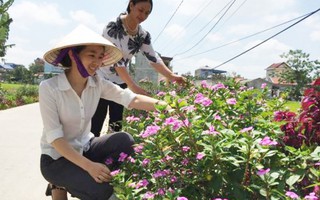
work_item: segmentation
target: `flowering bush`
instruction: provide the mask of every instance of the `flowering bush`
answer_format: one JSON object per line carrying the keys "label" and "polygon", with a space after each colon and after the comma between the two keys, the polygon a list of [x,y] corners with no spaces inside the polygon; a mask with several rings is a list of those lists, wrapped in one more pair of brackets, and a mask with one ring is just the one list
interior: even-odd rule
{"label": "flowering bush", "polygon": [[[319,184],[320,170],[319,172],[320,147],[311,143],[300,148],[296,148],[286,145],[284,138],[286,134],[281,131],[279,122],[274,122],[273,113],[279,110],[283,104],[282,100],[267,102],[267,89],[264,84],[260,90],[245,87],[232,82],[210,86],[206,82],[202,82],[200,86],[189,85],[185,88],[163,87],[157,94],[157,98],[166,101],[173,109],[167,112],[164,106],[157,105],[158,112],[148,113],[135,111],[127,117],[125,130],[134,136],[136,141],[135,150],[135,155],[129,156],[124,154],[120,155],[119,161],[123,162],[120,169],[112,172],[114,178],[113,183],[116,194],[120,199],[175,199],[179,200],[244,199],[318,199],[316,189]],[[109,158],[107,164],[112,162]]]}

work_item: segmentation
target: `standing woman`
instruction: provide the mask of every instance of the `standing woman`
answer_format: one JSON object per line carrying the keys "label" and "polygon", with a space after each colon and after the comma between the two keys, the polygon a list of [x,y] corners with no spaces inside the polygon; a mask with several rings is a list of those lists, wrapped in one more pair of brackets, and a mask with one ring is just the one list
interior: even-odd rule
{"label": "standing woman", "polygon": [[[129,74],[128,69],[130,61],[135,54],[141,51],[149,61],[152,67],[161,74],[171,81],[181,84],[185,82],[183,77],[175,74],[167,68],[158,54],[154,50],[151,43],[151,35],[139,25],[146,20],[151,12],[153,7],[153,3],[152,0],[130,0],[127,8],[127,12],[120,14],[115,21],[109,22],[103,31],[103,36],[110,41],[121,50],[123,54],[123,58],[113,66],[101,68],[98,72],[99,75],[123,88],[129,87],[132,91],[138,94],[148,95],[148,92],[137,85]],[[120,131],[122,127],[121,123],[123,116],[123,106],[108,100],[100,99],[98,107],[93,118],[91,132],[95,134],[95,136],[99,136],[109,107],[109,126],[115,131]]]}
{"label": "standing woman", "polygon": [[[91,119],[96,109],[100,98],[107,99],[118,103],[128,108],[133,108],[145,110],[155,110],[154,105],[158,100],[145,96],[136,94],[129,90],[124,90],[114,84],[95,75],[98,67],[115,63],[122,57],[121,52],[111,43],[100,35],[83,26],[79,26],[62,40],[56,47],[48,51],[44,56],[45,61],[54,65],[59,65],[67,68],[64,73],[41,82],[39,89],[39,102],[43,125],[43,131],[41,139],[41,172],[43,176],[50,184],[48,189],[54,199],[67,199],[66,190],[74,196],[82,200],[106,200],[113,194],[113,188],[109,183],[112,179],[110,172],[118,167],[118,159],[121,152],[130,155],[133,151],[132,145],[134,142],[132,136],[124,132],[119,132],[98,137],[90,132],[91,124]],[[112,159],[113,163],[107,166],[105,163],[106,159]]]}

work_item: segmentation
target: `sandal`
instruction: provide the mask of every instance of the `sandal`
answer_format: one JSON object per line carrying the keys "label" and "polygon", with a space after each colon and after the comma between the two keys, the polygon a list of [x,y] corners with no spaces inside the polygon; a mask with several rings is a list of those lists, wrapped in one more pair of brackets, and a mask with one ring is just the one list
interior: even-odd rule
{"label": "sandal", "polygon": [[52,190],[56,189],[61,190],[67,190],[63,187],[60,187],[49,183],[46,189],[45,195],[47,196],[51,196],[52,194]]}

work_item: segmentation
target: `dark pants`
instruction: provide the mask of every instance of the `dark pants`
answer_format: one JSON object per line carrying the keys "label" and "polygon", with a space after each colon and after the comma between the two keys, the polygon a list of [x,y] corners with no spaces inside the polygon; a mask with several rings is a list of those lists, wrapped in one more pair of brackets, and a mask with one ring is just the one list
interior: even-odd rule
{"label": "dark pants", "polygon": [[[90,176],[88,172],[66,159],[62,157],[56,160],[52,159],[50,156],[42,154],[41,157],[41,173],[48,182],[58,186],[65,187],[70,194],[82,200],[106,200],[113,194],[113,187],[108,183],[98,183]],[[107,166],[112,171],[118,168],[120,163],[118,161],[119,155],[123,152],[129,155],[133,154],[133,148],[134,140],[130,134],[122,132],[117,132],[119,133],[108,134],[98,137],[93,138],[91,142],[90,149],[82,155],[95,162],[104,163],[108,157],[113,159],[113,163]]]}
{"label": "dark pants", "polygon": [[[112,101],[107,100],[100,98],[99,103],[94,115],[92,118],[91,123],[91,132],[97,137],[99,137],[102,129],[102,127],[106,117],[108,109],[109,107],[109,126],[112,130],[116,132],[121,130],[122,128],[123,113],[124,107],[121,105]],[[124,89],[127,88],[127,84],[120,84],[119,86]]]}

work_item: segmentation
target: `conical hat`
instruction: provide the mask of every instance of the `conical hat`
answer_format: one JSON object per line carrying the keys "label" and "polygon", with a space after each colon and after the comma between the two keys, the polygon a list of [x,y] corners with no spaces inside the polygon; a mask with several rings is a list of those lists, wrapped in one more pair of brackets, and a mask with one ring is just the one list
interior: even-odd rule
{"label": "conical hat", "polygon": [[75,46],[96,45],[100,45],[105,47],[105,54],[103,62],[103,66],[106,66],[114,64],[122,58],[122,52],[114,45],[108,40],[106,39],[102,36],[96,33],[90,29],[83,25],[79,25],[79,26],[72,31],[72,32],[67,35],[50,50],[45,53],[43,57],[45,61],[51,64],[55,61],[60,52],[60,50],[66,48]]}

